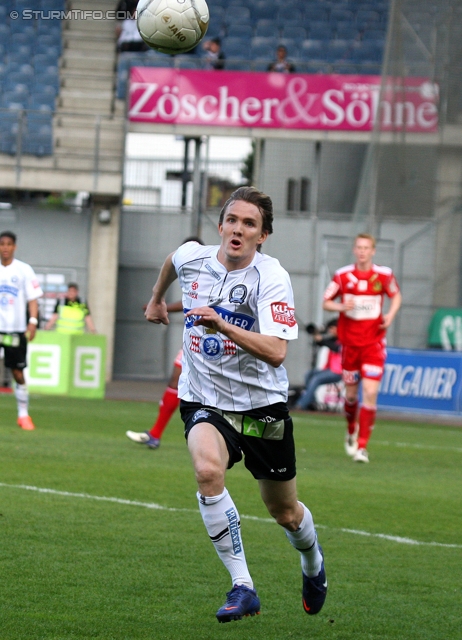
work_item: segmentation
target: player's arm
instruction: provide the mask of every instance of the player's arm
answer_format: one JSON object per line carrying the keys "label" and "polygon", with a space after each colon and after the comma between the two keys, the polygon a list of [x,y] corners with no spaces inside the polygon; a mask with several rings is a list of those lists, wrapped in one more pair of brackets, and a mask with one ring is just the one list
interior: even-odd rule
{"label": "player's arm", "polygon": [[287,350],[287,341],[281,338],[248,331],[227,322],[211,307],[199,307],[189,311],[185,316],[198,316],[194,323],[196,325],[201,325],[216,330],[227,337],[251,355],[276,368],[282,364],[286,356]]}
{"label": "player's arm", "polygon": [[381,325],[381,329],[388,329],[392,323],[401,305],[402,301],[402,296],[399,290],[391,299],[390,307],[388,312],[383,317],[383,321]]}
{"label": "player's arm", "polygon": [[96,329],[91,316],[92,315],[88,314],[85,317],[85,321],[88,331],[95,334],[97,333]]}
{"label": "player's arm", "polygon": [[334,299],[341,295],[341,290],[339,282],[336,279],[335,275],[334,278],[329,284],[324,293],[324,296],[322,308],[327,311],[340,313],[354,309],[354,302],[353,298],[348,298],[345,302],[341,301],[339,302]]}
{"label": "player's arm", "polygon": [[176,279],[177,275],[172,259],[174,252],[172,252],[166,259],[162,267],[157,280],[153,288],[153,293],[151,298],[147,305],[145,316],[148,321],[158,324],[169,324],[167,305],[164,298],[167,291],[170,286]]}
{"label": "player's arm", "polygon": [[57,313],[53,313],[49,319],[45,326],[45,330],[51,330],[54,326],[59,316],[59,314]]}
{"label": "player's arm", "polygon": [[28,301],[29,321],[27,328],[28,337],[29,341],[33,340],[36,334],[38,319],[38,304],[37,299]]}

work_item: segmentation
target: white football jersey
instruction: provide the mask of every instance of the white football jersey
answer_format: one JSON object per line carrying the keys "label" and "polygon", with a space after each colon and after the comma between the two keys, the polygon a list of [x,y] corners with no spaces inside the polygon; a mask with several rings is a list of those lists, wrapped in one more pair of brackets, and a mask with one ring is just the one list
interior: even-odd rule
{"label": "white football jersey", "polygon": [[[219,246],[202,246],[194,242],[188,242],[180,247],[172,257],[182,291],[184,313],[196,307],[211,305],[223,319],[243,329],[292,341],[298,337],[298,328],[295,318],[293,293],[288,273],[283,269],[278,260],[257,252],[251,264],[246,268],[229,272],[217,259]],[[286,371],[283,366],[275,368],[249,354],[224,335],[201,326],[194,326],[194,317],[185,318],[183,350],[183,368],[179,383],[179,397],[184,400],[211,406],[224,410],[241,412],[287,400],[288,382]]]}
{"label": "white football jersey", "polygon": [[0,265],[0,331],[9,333],[16,332],[25,332],[27,328],[26,313],[27,302],[38,298],[42,296],[43,292],[35,274],[31,266],[17,259],[13,259],[12,263],[6,266]]}

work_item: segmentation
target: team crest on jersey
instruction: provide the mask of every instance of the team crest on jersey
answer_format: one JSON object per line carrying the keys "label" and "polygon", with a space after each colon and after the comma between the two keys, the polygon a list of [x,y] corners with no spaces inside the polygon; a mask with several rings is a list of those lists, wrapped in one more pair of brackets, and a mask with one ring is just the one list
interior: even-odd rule
{"label": "team crest on jersey", "polygon": [[211,334],[204,334],[200,340],[200,350],[205,359],[214,361],[220,359],[224,353],[224,343],[221,337],[217,334],[209,335]]}
{"label": "team crest on jersey", "polygon": [[273,317],[274,322],[287,325],[290,327],[296,326],[295,313],[295,309],[288,306],[287,302],[272,302],[271,305],[272,319]]}
{"label": "team crest on jersey", "polygon": [[240,284],[232,288],[229,295],[229,302],[231,303],[242,304],[245,300],[247,296],[247,286]]}
{"label": "team crest on jersey", "polygon": [[192,419],[193,422],[197,422],[201,420],[209,418],[211,414],[207,411],[205,409],[201,409],[197,411],[196,411]]}
{"label": "team crest on jersey", "polygon": [[382,284],[380,280],[377,280],[373,285],[372,287],[374,292],[381,292],[383,287],[382,288]]}

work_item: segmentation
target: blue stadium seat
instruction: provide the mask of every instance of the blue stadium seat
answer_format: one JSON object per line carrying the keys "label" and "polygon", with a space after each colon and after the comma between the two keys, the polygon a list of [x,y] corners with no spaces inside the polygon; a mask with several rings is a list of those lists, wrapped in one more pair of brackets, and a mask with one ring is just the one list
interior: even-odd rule
{"label": "blue stadium seat", "polygon": [[304,10],[305,22],[318,21],[322,21],[327,22],[329,18],[329,9],[324,7],[312,5],[313,6],[307,6]]}
{"label": "blue stadium seat", "polygon": [[351,56],[352,60],[359,62],[381,62],[383,55],[383,46],[377,46],[376,43],[372,42],[365,41],[365,42],[358,43]]}
{"label": "blue stadium seat", "polygon": [[60,54],[60,50],[55,46],[51,46],[47,44],[37,44],[34,50],[34,54],[47,54],[54,57],[56,66],[59,60]]}
{"label": "blue stadium seat", "polygon": [[308,38],[308,34],[305,28],[300,26],[285,26],[282,30],[282,35],[284,38],[288,38],[292,39],[296,41],[302,41]]}
{"label": "blue stadium seat", "polygon": [[227,57],[228,58],[232,57],[237,58],[244,58],[248,57],[248,53],[250,46],[250,42],[251,42],[248,38],[244,39],[244,38],[231,37],[224,40],[223,45],[223,49]]}
{"label": "blue stadium seat", "polygon": [[362,36],[363,40],[380,42],[384,40],[386,34],[384,29],[379,29],[374,28],[374,29],[365,29]]}
{"label": "blue stadium seat", "polygon": [[8,109],[15,110],[26,109],[28,102],[28,94],[22,96],[13,91],[9,91],[2,93],[0,100],[0,107]]}
{"label": "blue stadium seat", "polygon": [[274,58],[276,45],[272,46],[262,43],[260,44],[252,45],[250,49],[250,57],[255,60],[256,59],[266,59],[268,65]]}
{"label": "blue stadium seat", "polygon": [[227,25],[236,24],[243,24],[248,25],[251,20],[251,16],[250,9],[246,6],[235,6],[227,9],[225,15],[225,21]]}
{"label": "blue stadium seat", "polygon": [[336,35],[338,39],[353,40],[359,40],[361,34],[358,29],[354,26],[350,26],[350,24],[337,23],[336,30]]}
{"label": "blue stadium seat", "polygon": [[344,61],[351,57],[352,53],[352,48],[347,41],[339,40],[334,40],[327,43],[326,54],[326,60],[330,62],[337,62]]}
{"label": "blue stadium seat", "polygon": [[2,44],[6,44],[8,37],[9,39],[10,31],[8,25],[3,23],[0,23],[0,37]]}
{"label": "blue stadium seat", "polygon": [[277,23],[275,20],[267,19],[261,19],[257,21],[255,29],[255,36],[260,37],[273,37],[277,36],[279,32],[279,28]]}
{"label": "blue stadium seat", "polygon": [[231,58],[226,60],[226,69],[233,71],[233,70],[240,71],[250,71],[250,64],[248,60],[235,58]]}
{"label": "blue stadium seat", "polygon": [[330,24],[323,22],[312,22],[307,26],[305,22],[305,27],[308,27],[309,36],[310,39],[315,39],[328,40],[334,37],[334,32]]}
{"label": "blue stadium seat", "polygon": [[274,19],[276,15],[277,11],[276,5],[263,0],[262,2],[257,2],[253,7],[252,12],[254,20],[265,19]]}
{"label": "blue stadium seat", "polygon": [[230,24],[227,29],[227,37],[240,37],[248,39],[252,38],[254,34],[253,29],[250,25]]}
{"label": "blue stadium seat", "polygon": [[302,11],[298,9],[291,11],[284,10],[279,10],[277,17],[277,21],[281,29],[285,24],[289,25],[298,26],[302,25],[304,21],[304,17]]}
{"label": "blue stadium seat", "polygon": [[331,10],[330,15],[329,21],[335,25],[339,22],[349,22],[352,24],[354,23],[355,15],[353,11],[348,9],[335,9],[335,8]]}
{"label": "blue stadium seat", "polygon": [[320,60],[324,60],[326,55],[326,49],[327,45],[326,41],[322,40],[308,39],[302,42],[300,50],[300,57],[305,60],[308,59]]}

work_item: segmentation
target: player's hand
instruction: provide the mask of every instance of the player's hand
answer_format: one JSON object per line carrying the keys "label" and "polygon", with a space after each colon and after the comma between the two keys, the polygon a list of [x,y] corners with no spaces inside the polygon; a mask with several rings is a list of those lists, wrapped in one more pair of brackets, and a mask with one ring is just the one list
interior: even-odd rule
{"label": "player's hand", "polygon": [[151,298],[146,307],[145,316],[148,321],[157,324],[163,324],[168,325],[169,321],[167,309],[167,306],[164,300],[160,302],[156,302]]}
{"label": "player's hand", "polygon": [[226,328],[226,323],[221,316],[217,313],[213,307],[204,306],[204,307],[195,308],[186,313],[184,317],[197,316],[194,321],[194,326],[202,326],[222,332]]}
{"label": "player's hand", "polygon": [[33,324],[29,323],[27,327],[27,335],[28,341],[32,341],[35,338],[36,334],[37,326]]}
{"label": "player's hand", "polygon": [[380,329],[384,330],[389,328],[391,324],[393,319],[390,315],[391,314],[386,314],[383,316],[383,320],[381,326],[380,324]]}
{"label": "player's hand", "polygon": [[355,306],[354,300],[351,298],[350,298],[343,303],[343,311],[347,311],[354,310]]}

